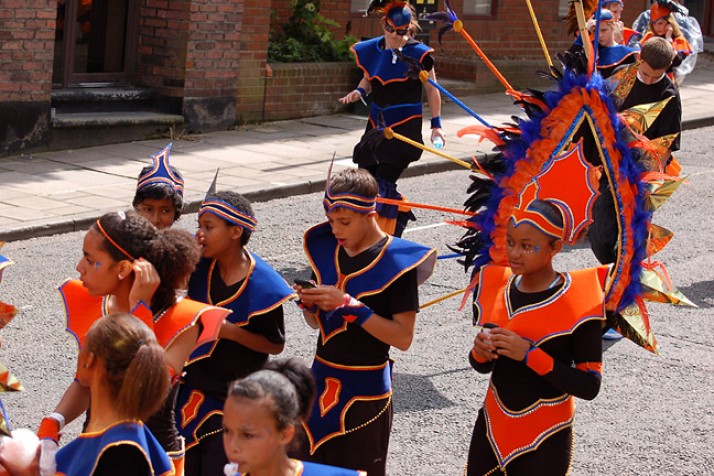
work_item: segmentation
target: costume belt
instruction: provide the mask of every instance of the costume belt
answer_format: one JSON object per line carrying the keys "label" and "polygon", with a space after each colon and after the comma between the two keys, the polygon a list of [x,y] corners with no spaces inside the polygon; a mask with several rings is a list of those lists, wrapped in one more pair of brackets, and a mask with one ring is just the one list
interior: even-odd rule
{"label": "costume belt", "polygon": [[556,432],[562,429],[572,425],[575,407],[573,397],[568,393],[554,399],[541,399],[522,410],[516,411],[509,410],[498,397],[496,390],[491,382],[487,392],[484,405],[484,414],[486,422],[487,434],[499,463],[500,467],[504,468],[511,460],[524,453],[537,449],[540,443]]}
{"label": "costume belt", "polygon": [[378,416],[359,425],[355,428],[346,428],[345,420],[348,410],[355,401],[370,401],[388,399],[385,403],[385,409],[389,405],[392,392],[391,387],[391,361],[379,365],[369,366],[351,366],[332,363],[316,356],[312,366],[312,371],[315,378],[317,394],[310,417],[307,422],[303,424],[310,443],[310,449],[311,455],[323,443],[335,437],[340,436],[365,426],[378,418]]}
{"label": "costume belt", "polygon": [[370,108],[370,120],[373,126],[381,125],[380,114],[386,126],[394,127],[403,123],[415,117],[422,117],[422,103],[398,104],[381,108],[372,101]]}

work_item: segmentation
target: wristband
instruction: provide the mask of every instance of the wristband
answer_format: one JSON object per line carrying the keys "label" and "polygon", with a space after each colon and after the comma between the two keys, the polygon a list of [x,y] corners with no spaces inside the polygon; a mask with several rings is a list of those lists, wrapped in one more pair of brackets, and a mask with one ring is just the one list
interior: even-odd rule
{"label": "wristband", "polygon": [[358,87],[354,90],[358,92],[359,92],[361,97],[365,97],[367,94],[365,89],[361,87]]}
{"label": "wristband", "polygon": [[330,315],[338,316],[350,323],[361,326],[374,315],[373,310],[348,294],[345,294],[343,304],[330,312]]}
{"label": "wristband", "polygon": [[440,128],[438,129],[442,128],[441,118],[440,116],[436,116],[431,118],[431,128],[433,129]]}
{"label": "wristband", "polygon": [[49,439],[59,444],[59,433],[65,424],[65,420],[64,416],[56,412],[54,412],[47,417],[43,418],[37,433],[39,440]]}

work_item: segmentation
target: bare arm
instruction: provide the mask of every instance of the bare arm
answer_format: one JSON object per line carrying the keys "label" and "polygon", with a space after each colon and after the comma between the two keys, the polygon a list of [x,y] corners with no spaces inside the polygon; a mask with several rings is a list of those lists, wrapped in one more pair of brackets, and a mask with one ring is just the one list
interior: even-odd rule
{"label": "bare arm", "polygon": [[351,91],[338,100],[343,104],[348,104],[353,103],[359,100],[362,96],[361,92],[357,89],[361,88],[364,92],[364,96],[370,95],[371,91],[371,85],[365,74],[361,79],[356,89]]}
{"label": "bare arm", "polygon": [[73,421],[89,409],[90,389],[87,387],[82,386],[79,382],[75,380],[69,386],[63,395],[54,412],[59,413],[65,417],[65,423],[68,424]]}
{"label": "bare arm", "polygon": [[199,334],[199,329],[197,325],[194,325],[179,335],[165,350],[166,363],[174,370],[177,375],[181,373],[190,355],[196,344]]}
{"label": "bare arm", "polygon": [[285,344],[272,342],[262,335],[243,329],[235,324],[225,321],[220,329],[218,337],[236,342],[256,352],[271,354],[276,355],[282,352]]}
{"label": "bare arm", "polygon": [[[432,118],[441,117],[441,98],[440,91],[433,85],[428,82],[424,84],[427,100]],[[433,144],[435,137],[441,137],[445,144],[445,135],[442,127],[432,128],[431,140]],[[434,68],[433,67],[429,73],[429,78],[435,82],[436,82],[436,77]]]}

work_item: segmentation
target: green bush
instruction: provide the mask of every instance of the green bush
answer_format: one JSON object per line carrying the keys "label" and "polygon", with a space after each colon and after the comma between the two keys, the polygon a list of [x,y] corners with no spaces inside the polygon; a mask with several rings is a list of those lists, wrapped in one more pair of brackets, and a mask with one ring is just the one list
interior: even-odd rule
{"label": "green bush", "polygon": [[326,18],[320,14],[320,0],[291,0],[292,14],[287,23],[283,24],[280,32],[272,31],[268,51],[268,62],[313,62],[346,61],[350,60],[350,54],[349,47],[357,41],[355,37],[348,35],[342,40],[336,40],[330,29],[340,25],[336,22]]}

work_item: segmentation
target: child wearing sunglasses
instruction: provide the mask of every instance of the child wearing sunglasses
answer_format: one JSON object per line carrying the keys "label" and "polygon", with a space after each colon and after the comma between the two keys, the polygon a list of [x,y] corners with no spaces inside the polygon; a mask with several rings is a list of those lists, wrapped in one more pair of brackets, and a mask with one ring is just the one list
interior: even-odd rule
{"label": "child wearing sunglasses", "polygon": [[[352,46],[356,61],[363,74],[357,88],[340,99],[343,104],[353,103],[369,96],[371,100],[369,118],[365,133],[354,149],[353,160],[361,168],[366,169],[378,180],[380,197],[401,200],[401,196],[397,191],[396,182],[409,163],[418,160],[423,152],[419,149],[399,140],[384,140],[376,146],[366,139],[370,137],[369,131],[376,127],[391,127],[394,131],[422,144],[422,84],[420,80],[406,77],[407,64],[399,59],[398,53],[419,61],[432,80],[436,80],[434,66],[433,49],[414,39],[418,26],[413,8],[404,0],[394,0],[390,2],[373,2],[368,11],[375,9],[384,13],[380,21],[384,30],[383,36],[360,42]],[[395,236],[400,236],[408,221],[414,218],[410,210],[394,205],[377,204],[378,222],[382,230]],[[431,142],[444,144],[445,138],[441,123],[441,99],[439,91],[431,84],[425,82],[424,87],[431,116]]]}

